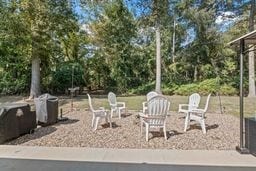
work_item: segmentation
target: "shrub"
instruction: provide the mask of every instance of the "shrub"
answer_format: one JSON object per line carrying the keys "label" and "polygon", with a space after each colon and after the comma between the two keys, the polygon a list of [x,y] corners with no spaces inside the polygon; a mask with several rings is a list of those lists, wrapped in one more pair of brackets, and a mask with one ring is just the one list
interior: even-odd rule
{"label": "shrub", "polygon": [[205,80],[199,83],[198,86],[198,93],[204,95],[206,95],[210,93],[214,93],[215,94],[218,90],[219,87],[216,79],[208,79],[206,80]]}
{"label": "shrub", "polygon": [[175,90],[179,88],[179,86],[175,84],[170,84],[172,85],[164,85],[162,89],[162,93],[165,95],[173,95]]}
{"label": "shrub", "polygon": [[155,82],[150,82],[152,83],[145,84],[136,88],[137,89],[131,89],[129,93],[130,94],[137,94],[139,95],[144,94],[144,95],[153,90],[154,90],[155,86]]}
{"label": "shrub", "polygon": [[180,95],[187,96],[192,94],[193,93],[199,92],[198,91],[198,85],[194,83],[191,84],[181,85],[178,89],[174,91],[175,94]]}
{"label": "shrub", "polygon": [[237,95],[238,94],[238,90],[230,85],[225,84],[221,86],[219,91],[220,95],[226,95],[230,96],[233,95]]}
{"label": "shrub", "polygon": [[0,81],[0,94],[5,95],[9,95],[20,94],[26,92],[28,89],[28,81],[26,75],[23,75],[18,78],[20,79],[13,78],[10,74],[6,72],[7,73],[1,74],[0,73],[0,77],[2,77],[2,79]]}

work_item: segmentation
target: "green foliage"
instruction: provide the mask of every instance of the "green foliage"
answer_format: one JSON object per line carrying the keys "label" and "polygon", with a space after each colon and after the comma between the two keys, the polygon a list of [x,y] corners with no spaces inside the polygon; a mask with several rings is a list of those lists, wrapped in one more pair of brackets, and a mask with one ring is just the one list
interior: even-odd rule
{"label": "green foliage", "polygon": [[28,81],[25,75],[18,79],[13,78],[10,74],[11,73],[5,72],[7,73],[1,73],[0,71],[0,78],[1,76],[0,85],[0,94],[5,95],[10,95],[21,94],[25,92],[28,90]]}
{"label": "green foliage", "polygon": [[201,95],[206,95],[210,93],[215,94],[219,93],[221,95],[237,95],[237,89],[233,87],[230,85],[225,84],[220,86],[217,80],[218,79],[208,79],[201,82],[183,85],[181,85],[178,89],[174,91],[175,94],[180,95],[185,95],[187,96],[192,94],[193,93],[198,93]]}
{"label": "green foliage", "polygon": [[[99,17],[99,21],[90,24],[94,34],[92,40],[95,46],[100,47],[96,53],[100,56],[104,56],[107,65],[111,66],[110,70],[110,79],[114,80],[119,92],[123,93],[127,91],[133,83],[133,78],[136,76],[133,68],[136,60],[138,60],[132,54],[132,40],[135,36],[136,30],[135,23],[132,15],[128,9],[121,0],[117,0],[106,5],[103,10],[101,17]],[[98,58],[97,56],[94,57]]]}
{"label": "green foliage", "polygon": [[235,88],[229,85],[225,84],[221,86],[219,92],[220,95],[225,95],[229,96],[234,95],[238,95],[238,90]]}
{"label": "green foliage", "polygon": [[[162,94],[170,94],[189,95],[195,91],[204,95],[210,92],[231,95],[237,94],[237,90],[239,86],[239,78],[237,54],[234,50],[227,46],[227,42],[244,34],[248,29],[248,21],[240,20],[223,33],[215,24],[216,12],[224,9],[232,10],[233,6],[242,5],[246,14],[248,5],[241,2],[229,2],[229,6],[224,2],[216,4],[215,0],[197,1],[186,0],[182,1],[161,1],[152,0],[140,1],[139,15],[132,10],[127,1],[117,0],[100,2],[83,0],[82,6],[86,13],[85,18],[78,18],[72,2],[67,0],[55,1],[25,0],[21,1],[0,1],[0,93],[7,94],[28,93],[31,76],[31,59],[40,58],[41,85],[43,92],[64,93],[67,88],[71,87],[71,64],[75,65],[75,73],[74,86],[86,86],[90,89],[100,89],[122,93],[144,94],[155,89],[156,74],[155,25],[159,21],[161,36],[162,78]],[[245,85],[248,86],[248,68],[245,67]],[[195,37],[189,41],[189,36],[191,32]],[[175,31],[175,42],[171,41]],[[175,47],[175,54],[172,54],[172,47]],[[81,30],[83,23],[87,29]],[[248,63],[247,58],[244,63]],[[216,81],[216,77],[221,78]],[[176,23],[174,28],[174,19]]]}
{"label": "green foliage", "polygon": [[209,79],[205,80],[199,83],[198,86],[198,92],[203,95],[207,95],[207,94],[211,93],[215,94],[218,90],[219,86],[217,80],[218,79]]}
{"label": "green foliage", "polygon": [[140,86],[139,87],[135,89],[131,89],[129,92],[129,94],[138,94],[136,95],[146,94],[151,91],[153,91],[155,86],[155,82],[153,82]]}
{"label": "green foliage", "polygon": [[191,84],[181,85],[178,89],[174,91],[175,94],[180,95],[185,95],[187,96],[192,94],[193,93],[198,93],[198,85],[194,83]]}
{"label": "green foliage", "polygon": [[71,88],[72,86],[72,71],[73,73],[73,87],[84,87],[85,85],[84,73],[84,69],[82,65],[78,63],[64,63],[57,67],[57,68],[53,75],[52,81],[52,85],[51,85],[55,93],[63,93],[69,89],[67,88]]}

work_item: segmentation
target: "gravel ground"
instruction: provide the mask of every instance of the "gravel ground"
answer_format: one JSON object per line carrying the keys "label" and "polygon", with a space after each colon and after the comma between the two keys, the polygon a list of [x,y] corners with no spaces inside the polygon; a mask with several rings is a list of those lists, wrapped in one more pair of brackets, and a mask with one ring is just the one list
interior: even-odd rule
{"label": "gravel ground", "polygon": [[120,119],[116,118],[112,118],[113,128],[109,128],[109,125],[104,123],[104,119],[100,121],[100,125],[96,131],[93,131],[90,124],[92,117],[91,113],[87,111],[75,111],[64,116],[69,118],[69,120],[64,122],[60,122],[54,125],[43,127],[38,127],[33,134],[28,134],[6,143],[5,144],[11,145],[38,146],[71,147],[81,147],[114,148],[145,148],[154,149],[154,148],[161,149],[178,149],[189,150],[193,149],[222,150],[227,150],[234,149],[239,143],[239,119],[231,115],[225,114],[213,114],[207,113],[206,123],[207,129],[207,134],[203,134],[199,125],[191,121],[190,129],[186,132],[183,132],[184,122],[184,116],[176,113],[171,113],[167,120],[168,141],[164,139],[163,134],[158,132],[158,130],[152,130],[149,136],[149,142],[146,142],[145,137],[145,131],[141,137],[140,130],[139,121],[137,117],[138,112],[130,111]]}

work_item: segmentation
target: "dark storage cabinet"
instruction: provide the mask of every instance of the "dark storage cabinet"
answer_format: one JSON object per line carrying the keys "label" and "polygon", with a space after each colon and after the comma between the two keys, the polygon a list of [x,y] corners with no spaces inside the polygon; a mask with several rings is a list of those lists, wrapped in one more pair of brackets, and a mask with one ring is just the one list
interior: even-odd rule
{"label": "dark storage cabinet", "polygon": [[58,99],[56,98],[54,99],[48,99],[47,102],[47,107],[46,105],[47,109],[47,123],[42,123],[41,122],[42,126],[52,125],[50,124],[55,124],[57,122],[58,114]]}
{"label": "dark storage cabinet", "polygon": [[58,98],[49,94],[44,94],[40,96],[39,97],[34,99],[36,108],[36,112],[38,124],[42,126],[47,126],[53,124],[55,124],[58,120]]}
{"label": "dark storage cabinet", "polygon": [[249,151],[252,155],[256,156],[256,118],[252,117],[250,118],[245,118],[245,146]]}
{"label": "dark storage cabinet", "polygon": [[37,127],[36,120],[36,115],[35,111],[31,111],[30,109],[30,105],[29,104],[21,103],[13,103],[11,104],[5,104],[0,106],[0,144],[5,142],[6,141],[11,139],[16,138],[23,134],[29,133]]}

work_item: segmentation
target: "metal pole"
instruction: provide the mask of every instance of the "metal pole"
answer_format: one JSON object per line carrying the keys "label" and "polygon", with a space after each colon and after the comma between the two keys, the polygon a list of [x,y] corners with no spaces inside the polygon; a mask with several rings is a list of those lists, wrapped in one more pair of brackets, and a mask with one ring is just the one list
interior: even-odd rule
{"label": "metal pole", "polygon": [[244,126],[243,119],[243,114],[244,116],[243,109],[244,105],[243,100],[244,95],[243,88],[243,61],[244,45],[244,39],[241,39],[240,42],[240,149],[243,149],[244,147],[244,134],[243,129],[244,131],[243,124]]}
{"label": "metal pole", "polygon": [[71,91],[71,113],[73,110],[73,95],[74,91],[73,84],[74,70],[74,66],[72,64],[72,87],[70,93]]}
{"label": "metal pole", "polygon": [[236,148],[237,151],[242,154],[249,154],[249,150],[245,147],[244,142],[245,137],[244,134],[244,104],[243,100],[244,96],[243,85],[243,69],[244,61],[245,45],[244,39],[241,39],[240,42],[240,145],[237,147]]}

